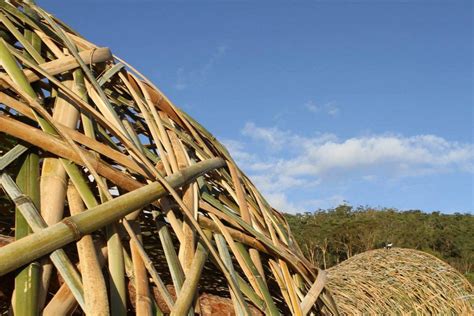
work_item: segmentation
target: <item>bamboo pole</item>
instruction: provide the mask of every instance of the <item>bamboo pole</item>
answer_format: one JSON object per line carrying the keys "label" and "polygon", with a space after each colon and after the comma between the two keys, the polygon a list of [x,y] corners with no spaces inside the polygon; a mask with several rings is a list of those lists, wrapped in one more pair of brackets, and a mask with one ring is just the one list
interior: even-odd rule
{"label": "bamboo pole", "polygon": [[173,285],[178,296],[180,292],[185,278],[185,276],[181,264],[176,253],[170,233],[165,223],[159,222],[157,216],[156,210],[154,215],[160,241],[163,248],[166,259],[170,272],[172,279]]}
{"label": "bamboo pole", "polygon": [[301,308],[303,315],[307,315],[310,311],[324,288],[324,286],[326,282],[327,277],[327,273],[323,270],[319,270],[318,272],[318,276],[303,300],[301,303]]}
{"label": "bamboo pole", "polygon": [[[224,263],[228,269],[231,276],[235,281],[236,283],[238,282],[235,270],[233,265],[231,256],[224,237],[220,234],[214,234],[214,238],[220,255]],[[234,308],[237,315],[250,315],[247,305],[241,306],[240,305],[235,297],[237,295],[243,296],[240,290],[236,293],[232,292],[230,288],[231,297],[234,303]]]}
{"label": "bamboo pole", "polygon": [[[0,249],[0,276],[4,275],[20,266],[29,262],[69,243],[80,238],[82,235],[90,233],[112,222],[117,220],[165,195],[166,192],[161,183],[154,182],[134,191],[123,195],[77,215],[66,218],[60,222],[48,228],[23,238]],[[180,187],[185,184],[190,182],[199,176],[220,167],[224,165],[223,159],[215,158],[206,161],[200,162],[176,173],[166,178],[166,180],[171,187]]]}
{"label": "bamboo pole", "polygon": [[[43,316],[70,315],[77,307],[78,303],[66,282],[59,289],[43,310]],[[107,250],[105,244],[98,243],[94,245],[95,249],[95,253],[99,261],[100,269],[104,266],[107,256]],[[81,264],[79,263],[76,268],[82,272],[81,268]]]}
{"label": "bamboo pole", "polygon": [[[198,243],[193,259],[192,263],[187,274],[181,291],[169,316],[176,316],[185,315],[189,309],[192,305],[193,301],[196,291],[198,283],[200,277],[206,261],[208,256],[208,252],[206,248],[200,243]],[[211,234],[208,230],[205,235],[209,238]]]}
{"label": "bamboo pole", "polygon": [[[48,226],[54,224],[63,219],[64,201],[66,197],[66,188],[67,182],[65,170],[58,158],[45,158],[43,161],[40,183],[41,201],[41,214]],[[55,106],[53,114],[53,118],[59,122],[70,128],[74,128],[77,124],[79,112],[65,100],[57,96],[55,102]],[[40,305],[43,306],[47,295],[53,267],[50,261],[47,259],[42,260],[42,277],[40,299]],[[68,80],[65,84],[72,87],[72,81]]]}
{"label": "bamboo pole", "polygon": [[[23,194],[10,177],[9,175],[4,173],[0,177],[0,181],[4,190],[10,197],[12,199],[33,232],[41,231],[48,226],[37,210],[29,198]],[[51,260],[58,270],[81,306],[84,307],[83,290],[81,280],[79,275],[65,253],[63,249],[56,249],[50,256]]]}
{"label": "bamboo pole", "polygon": [[[106,285],[101,269],[98,257],[96,253],[92,236],[86,235],[79,240],[76,244],[78,251],[81,267],[81,273],[83,282],[85,306],[86,308],[84,312],[88,315],[109,315],[109,308]],[[69,185],[67,192],[67,196],[71,215],[81,214],[85,209],[80,196],[76,189],[73,185]]]}
{"label": "bamboo pole", "polygon": [[[134,273],[134,281],[136,292],[136,314],[138,315],[151,316],[152,312],[152,301],[150,295],[147,272],[143,261],[140,255],[139,249],[137,244],[131,240],[130,243],[130,248],[132,256],[133,267]],[[141,234],[140,227],[138,223],[134,223],[133,228],[139,239],[141,239],[140,234]]]}
{"label": "bamboo pole", "polygon": [[17,159],[24,153],[28,150],[28,147],[26,147],[20,144],[17,144],[17,145],[2,156],[0,158],[0,172]]}
{"label": "bamboo pole", "polygon": [[[38,262],[33,262],[19,272],[15,278],[15,294],[13,306],[15,314],[20,315],[37,315],[39,311],[38,308],[38,295],[40,287],[40,276],[41,270]],[[39,171],[39,161],[37,153],[32,153],[27,154],[17,177],[17,184],[30,199],[39,207],[39,185],[38,181]],[[15,232],[15,239],[18,240],[25,237],[31,233],[31,229],[18,207],[16,211]]]}

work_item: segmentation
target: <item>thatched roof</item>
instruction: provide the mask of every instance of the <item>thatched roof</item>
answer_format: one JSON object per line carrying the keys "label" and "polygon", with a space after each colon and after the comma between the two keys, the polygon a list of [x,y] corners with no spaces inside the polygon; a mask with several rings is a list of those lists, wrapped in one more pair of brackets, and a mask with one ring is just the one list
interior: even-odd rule
{"label": "thatched roof", "polygon": [[[328,292],[324,288],[324,276],[307,261],[298,247],[283,216],[272,208],[251,182],[238,168],[224,147],[204,128],[176,106],[152,83],[106,48],[94,45],[53,16],[28,1],[0,1],[0,130],[2,183],[0,234],[14,236],[16,240],[0,248],[0,277],[5,307],[10,306],[19,315],[36,313],[38,308],[48,314],[81,311],[148,314],[165,309],[175,315],[190,314],[199,310],[197,299],[200,293],[214,293],[231,300],[235,311],[245,315],[255,311],[267,314],[305,314],[310,312],[335,315],[336,311]],[[159,305],[151,291],[157,291],[163,301]]]}
{"label": "thatched roof", "polygon": [[352,257],[336,266],[328,270],[328,287],[333,295],[340,312],[345,315],[361,314],[384,315],[388,314],[445,315],[472,315],[474,311],[474,289],[464,276],[445,262],[427,253],[410,249],[394,248],[369,251]]}

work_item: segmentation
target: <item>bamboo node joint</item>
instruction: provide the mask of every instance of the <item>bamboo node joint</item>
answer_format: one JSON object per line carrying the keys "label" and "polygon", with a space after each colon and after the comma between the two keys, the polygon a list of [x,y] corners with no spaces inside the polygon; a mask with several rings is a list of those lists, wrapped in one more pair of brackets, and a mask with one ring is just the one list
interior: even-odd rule
{"label": "bamboo node joint", "polygon": [[69,218],[64,218],[62,221],[70,230],[73,233],[74,237],[75,240],[79,240],[83,235],[76,223],[68,217]]}
{"label": "bamboo node joint", "polygon": [[17,197],[13,199],[14,204],[19,208],[21,205],[26,204],[33,204],[33,203],[30,197],[24,194],[22,194]]}

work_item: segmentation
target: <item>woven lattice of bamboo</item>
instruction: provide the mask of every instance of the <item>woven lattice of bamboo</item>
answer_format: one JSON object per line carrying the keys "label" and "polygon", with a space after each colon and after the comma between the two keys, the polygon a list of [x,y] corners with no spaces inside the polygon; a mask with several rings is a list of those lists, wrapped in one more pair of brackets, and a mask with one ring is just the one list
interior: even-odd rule
{"label": "woven lattice of bamboo", "polygon": [[324,288],[324,273],[320,273],[303,256],[283,216],[272,208],[251,182],[239,169],[225,148],[204,128],[172,103],[163,93],[131,66],[111,53],[109,49],[92,44],[62,22],[30,1],[0,1],[0,132],[3,155],[0,161],[3,206],[1,210],[0,234],[14,236],[15,240],[0,248],[0,299],[18,315],[51,314],[67,314],[76,311],[121,315],[126,313],[188,315],[200,311],[200,293],[214,292],[228,299],[237,314],[337,314],[329,293]]}

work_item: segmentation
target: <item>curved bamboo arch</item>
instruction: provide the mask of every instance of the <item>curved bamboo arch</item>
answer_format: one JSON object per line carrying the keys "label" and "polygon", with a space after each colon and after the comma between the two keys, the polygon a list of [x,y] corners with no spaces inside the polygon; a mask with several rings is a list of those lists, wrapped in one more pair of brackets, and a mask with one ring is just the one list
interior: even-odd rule
{"label": "curved bamboo arch", "polygon": [[[294,239],[284,217],[271,207],[253,184],[237,166],[225,148],[204,128],[176,106],[151,82],[107,49],[90,43],[56,18],[28,1],[0,2],[0,129],[3,146],[9,150],[0,161],[2,187],[17,207],[15,212],[6,210],[2,218],[9,224],[1,229],[14,234],[16,240],[0,249],[0,276],[14,278],[16,292],[6,291],[8,297],[14,294],[12,307],[15,314],[68,313],[77,308],[85,312],[122,315],[130,311],[145,315],[164,313],[179,315],[205,313],[200,297],[209,290],[227,298],[236,314],[337,314],[337,309],[325,285],[325,277],[306,260]],[[220,289],[212,287],[219,279]],[[58,283],[59,274],[65,284]]]}

